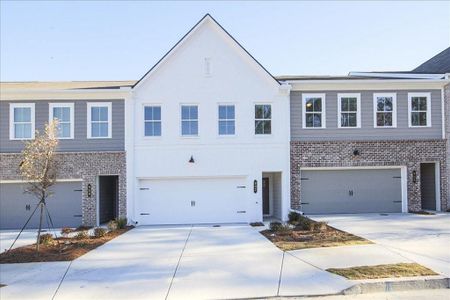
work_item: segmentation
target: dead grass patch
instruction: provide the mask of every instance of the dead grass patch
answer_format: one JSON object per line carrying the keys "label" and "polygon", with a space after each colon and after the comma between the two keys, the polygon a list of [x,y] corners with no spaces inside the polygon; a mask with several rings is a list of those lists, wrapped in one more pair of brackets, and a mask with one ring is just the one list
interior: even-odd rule
{"label": "dead grass patch", "polygon": [[35,248],[35,244],[16,248],[8,252],[4,252],[0,254],[0,264],[11,263],[47,262],[54,261],[71,261],[102,245],[107,242],[124,233],[133,228],[132,225],[124,229],[120,229],[106,233],[103,237],[94,237],[74,238],[60,237],[47,244],[41,244],[39,253],[36,253]]}
{"label": "dead grass patch", "polygon": [[326,271],[342,276],[351,280],[372,279],[389,278],[407,277],[422,276],[439,275],[431,270],[423,266],[416,263],[399,263],[397,264],[392,264],[369,266],[363,266],[347,268],[331,268],[326,270]]}

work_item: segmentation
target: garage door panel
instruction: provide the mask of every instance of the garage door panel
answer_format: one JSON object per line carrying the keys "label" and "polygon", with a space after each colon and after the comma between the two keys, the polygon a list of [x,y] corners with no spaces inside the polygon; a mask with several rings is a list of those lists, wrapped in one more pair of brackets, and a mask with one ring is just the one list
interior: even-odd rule
{"label": "garage door panel", "polygon": [[206,178],[204,179],[176,179],[154,180],[141,180],[138,201],[138,212],[140,216],[141,224],[176,224],[209,223],[244,222],[247,220],[247,207],[246,198],[247,188],[245,185],[246,178]]}
{"label": "garage door panel", "polygon": [[[50,213],[53,223],[55,227],[65,227],[63,226],[76,227],[81,225],[82,218],[81,199],[81,182],[58,182],[51,188],[52,194],[47,200],[47,208]],[[2,183],[0,186],[0,229],[17,229],[23,226],[35,208],[39,201],[33,195],[23,192],[26,185],[22,183]],[[39,224],[39,212],[38,210],[29,222],[27,228],[37,228]],[[44,229],[48,227],[48,220],[44,217],[43,222]]]}
{"label": "garage door panel", "polygon": [[400,169],[360,169],[358,170],[306,170],[302,171],[301,192],[302,210],[306,213],[315,214],[338,213],[360,213],[383,212],[401,212],[401,173]]}

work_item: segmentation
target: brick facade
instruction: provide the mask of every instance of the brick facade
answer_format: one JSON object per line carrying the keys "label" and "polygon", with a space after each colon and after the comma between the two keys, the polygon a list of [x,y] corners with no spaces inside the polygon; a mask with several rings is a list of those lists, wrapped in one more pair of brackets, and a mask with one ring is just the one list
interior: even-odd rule
{"label": "brick facade", "polygon": [[[450,84],[447,84],[444,89],[445,111],[446,132],[447,148],[447,178],[450,178]],[[450,183],[448,187],[448,192],[447,207],[449,210],[450,206]]]}
{"label": "brick facade", "polygon": [[[118,175],[118,203],[119,217],[126,217],[126,157],[125,152],[81,152],[69,153],[61,153],[57,154],[57,160],[60,166],[58,174],[58,179],[82,179],[82,221],[83,225],[92,226],[96,226],[97,212],[97,203],[96,199],[97,183],[97,176],[102,175]],[[0,180],[21,180],[18,168],[22,155],[17,153],[0,153]],[[88,184],[91,184],[91,197],[88,197],[87,188]]]}
{"label": "brick facade", "polygon": [[[447,207],[448,178],[447,173],[446,144],[446,140],[422,140],[418,141],[407,140],[403,141],[319,141],[309,142],[291,141],[291,209],[300,209],[300,192],[301,188],[300,171],[301,167],[346,167],[369,166],[407,166],[407,185],[408,207],[408,211],[421,211],[420,167],[420,162],[439,162],[440,169],[441,201],[441,209],[446,211]],[[417,177],[416,183],[413,183],[412,177],[413,171],[416,171]],[[355,149],[359,151],[359,156],[352,155]]]}

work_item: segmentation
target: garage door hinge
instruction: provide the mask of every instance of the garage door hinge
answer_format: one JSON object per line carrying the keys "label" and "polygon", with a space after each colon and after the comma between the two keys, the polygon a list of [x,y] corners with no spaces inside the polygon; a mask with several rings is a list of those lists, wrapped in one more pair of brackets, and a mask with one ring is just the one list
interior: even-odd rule
{"label": "garage door hinge", "polygon": [[300,180],[309,180],[309,178],[300,178]]}
{"label": "garage door hinge", "polygon": [[396,178],[401,179],[401,176],[393,176],[393,178]]}
{"label": "garage door hinge", "polygon": [[400,200],[395,200],[397,201],[393,201],[393,203],[402,203],[402,201]]}
{"label": "garage door hinge", "polygon": [[81,189],[76,189],[73,191],[77,192],[81,192],[83,190]]}
{"label": "garage door hinge", "polygon": [[246,213],[246,211],[237,211],[237,213]]}
{"label": "garage door hinge", "polygon": [[140,215],[151,215],[148,213],[140,213]]}
{"label": "garage door hinge", "polygon": [[308,205],[310,203],[303,202],[301,203],[299,204],[301,205]]}
{"label": "garage door hinge", "polygon": [[149,188],[140,188],[140,190],[149,190]]}
{"label": "garage door hinge", "polygon": [[245,188],[246,188],[246,186],[242,185],[244,186],[237,186],[237,188],[242,188],[240,189]]}
{"label": "garage door hinge", "polygon": [[73,215],[73,217],[82,217],[82,215]]}

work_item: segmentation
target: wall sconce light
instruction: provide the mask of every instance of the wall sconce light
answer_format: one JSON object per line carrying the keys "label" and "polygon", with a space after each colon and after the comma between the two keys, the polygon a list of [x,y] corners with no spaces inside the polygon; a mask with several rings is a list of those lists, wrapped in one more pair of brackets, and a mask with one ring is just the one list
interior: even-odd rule
{"label": "wall sconce light", "polygon": [[191,156],[188,162],[191,163],[195,163],[195,161],[192,155]]}
{"label": "wall sconce light", "polygon": [[254,180],[253,187],[254,193],[257,193],[258,185],[258,184],[257,180]]}
{"label": "wall sconce light", "polygon": [[87,196],[90,198],[92,195],[92,186],[93,185],[89,184],[87,186]]}
{"label": "wall sconce light", "polygon": [[413,183],[416,183],[417,181],[417,172],[414,170],[412,173],[412,177]]}
{"label": "wall sconce light", "polygon": [[354,157],[355,156],[359,156],[360,154],[359,150],[357,149],[356,148],[353,152]]}

